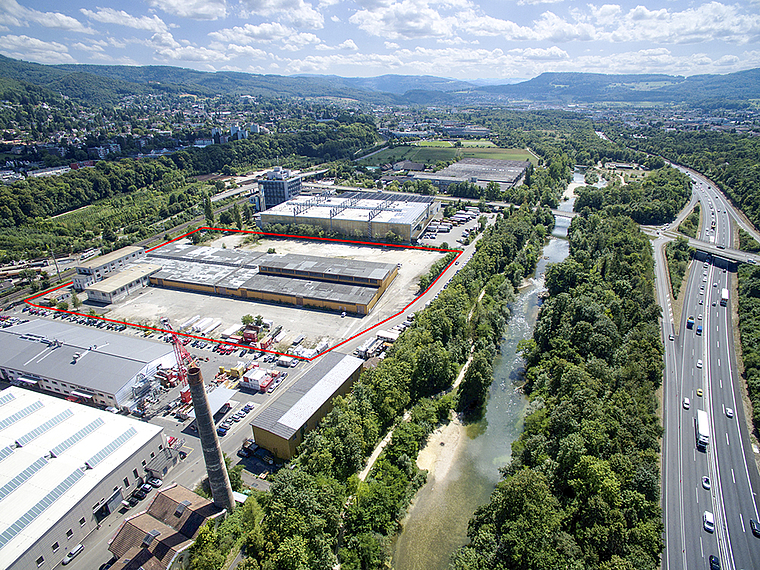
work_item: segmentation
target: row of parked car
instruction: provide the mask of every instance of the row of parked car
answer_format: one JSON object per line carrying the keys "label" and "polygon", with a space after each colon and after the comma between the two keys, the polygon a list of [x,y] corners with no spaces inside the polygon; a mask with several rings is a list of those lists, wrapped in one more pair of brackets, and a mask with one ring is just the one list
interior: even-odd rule
{"label": "row of parked car", "polygon": [[217,431],[218,435],[223,436],[232,428],[233,423],[236,423],[240,421],[254,408],[254,404],[248,402],[239,411],[229,416],[218,426]]}

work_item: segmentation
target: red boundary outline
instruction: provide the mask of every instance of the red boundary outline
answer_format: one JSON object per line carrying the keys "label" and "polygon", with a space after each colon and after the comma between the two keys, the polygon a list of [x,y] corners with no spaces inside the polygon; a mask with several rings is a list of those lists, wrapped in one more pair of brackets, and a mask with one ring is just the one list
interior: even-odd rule
{"label": "red boundary outline", "polygon": [[[419,300],[461,256],[464,251],[458,250],[399,244],[390,244],[308,236],[302,236],[225,228],[201,227],[145,251],[150,252],[202,230],[209,230],[227,233],[243,233],[284,238],[304,239],[356,244],[377,247],[392,247],[404,249],[417,249],[427,251],[436,251],[457,254],[429,286],[398,312],[370,327],[361,331],[320,353],[313,357],[309,358],[267,350],[255,349],[261,352],[278,355],[287,356],[305,361],[312,361],[398,316]],[[71,285],[71,281],[24,299],[23,302],[32,307],[100,320],[116,324],[122,324],[133,328],[147,330],[162,333],[169,333],[169,330],[122,321],[71,311],[36,304],[31,301],[61,288]],[[249,349],[249,345],[243,345],[175,331],[177,335],[193,339],[213,342],[217,344]]]}

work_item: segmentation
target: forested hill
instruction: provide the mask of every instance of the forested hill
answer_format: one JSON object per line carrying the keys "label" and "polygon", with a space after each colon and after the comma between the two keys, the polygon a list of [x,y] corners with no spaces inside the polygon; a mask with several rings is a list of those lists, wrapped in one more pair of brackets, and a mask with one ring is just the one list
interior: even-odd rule
{"label": "forested hill", "polygon": [[260,96],[309,98],[318,97],[348,99],[367,104],[416,105],[467,103],[486,100],[524,100],[569,103],[581,102],[672,103],[723,105],[748,104],[747,99],[760,98],[760,68],[724,75],[704,75],[688,77],[665,75],[613,75],[582,73],[545,73],[530,80],[514,84],[477,87],[467,82],[431,76],[385,75],[372,78],[345,78],[336,76],[308,75],[295,76],[261,75],[237,72],[206,72],[170,66],[123,66],[70,64],[51,66],[31,63],[0,56],[0,77],[42,87],[84,103],[110,106],[129,94],[184,92],[198,95],[245,94]]}
{"label": "forested hill", "polygon": [[700,104],[730,100],[744,100],[760,97],[760,68],[723,75],[700,75],[688,77],[665,75],[613,75],[586,73],[545,73],[528,81],[516,84],[479,87],[476,91],[513,99],[520,98],[539,101],[588,102],[626,102],[631,103],[648,102]]}

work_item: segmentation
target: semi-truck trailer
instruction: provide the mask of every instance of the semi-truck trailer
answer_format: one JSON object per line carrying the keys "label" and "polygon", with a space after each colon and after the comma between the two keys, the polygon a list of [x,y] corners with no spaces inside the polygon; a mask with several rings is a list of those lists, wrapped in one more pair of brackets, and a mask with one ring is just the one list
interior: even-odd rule
{"label": "semi-truck trailer", "polygon": [[697,410],[697,445],[698,449],[704,450],[709,443],[710,433],[710,429],[708,421],[708,416],[704,410]]}
{"label": "semi-truck trailer", "polygon": [[722,288],[721,293],[720,305],[722,306],[726,306],[729,298],[729,292],[727,288]]}

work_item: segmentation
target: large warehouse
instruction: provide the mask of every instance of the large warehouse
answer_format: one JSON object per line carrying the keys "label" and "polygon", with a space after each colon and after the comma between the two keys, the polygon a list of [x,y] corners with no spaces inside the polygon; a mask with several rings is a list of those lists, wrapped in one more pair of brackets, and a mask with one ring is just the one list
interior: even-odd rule
{"label": "large warehouse", "polygon": [[146,464],[164,448],[162,428],[153,425],[17,387],[10,387],[0,393],[0,568],[15,570],[56,567],[74,546],[79,543],[111,513],[120,507],[121,503],[143,480]]}
{"label": "large warehouse", "polygon": [[316,365],[306,373],[256,417],[252,423],[254,439],[257,444],[280,458],[287,460],[291,459],[302,442],[306,433],[314,428],[318,423],[332,408],[332,398],[348,393],[360,374],[364,361],[358,358],[336,352],[329,352],[320,358]]}
{"label": "large warehouse", "polygon": [[146,263],[161,265],[163,269],[150,275],[150,283],[157,286],[308,307],[322,308],[364,315],[368,314],[398,273],[398,265],[356,260],[289,254],[274,254],[178,244],[172,244],[150,253],[145,259]]}
{"label": "large warehouse", "polygon": [[7,381],[20,385],[36,385],[49,392],[121,409],[132,407],[137,399],[150,387],[150,380],[159,368],[171,368],[177,364],[171,345],[88,327],[77,326],[55,320],[36,319],[0,329],[0,376]]}
{"label": "large warehouse", "polygon": [[463,182],[471,182],[483,187],[487,186],[489,182],[496,182],[503,190],[513,187],[522,177],[529,166],[529,161],[464,158],[435,173],[416,173],[412,178],[416,180],[428,180],[439,188],[444,189],[451,184]]}
{"label": "large warehouse", "polygon": [[298,196],[260,213],[260,222],[262,229],[271,224],[304,224],[316,226],[351,237],[368,237],[376,239],[384,239],[389,232],[393,232],[405,242],[409,242],[420,235],[427,224],[440,209],[440,203],[435,202],[432,196],[390,192],[349,192],[338,195],[324,194],[316,196]]}

